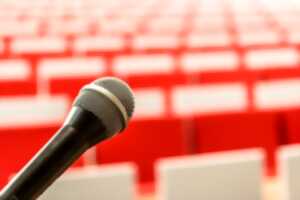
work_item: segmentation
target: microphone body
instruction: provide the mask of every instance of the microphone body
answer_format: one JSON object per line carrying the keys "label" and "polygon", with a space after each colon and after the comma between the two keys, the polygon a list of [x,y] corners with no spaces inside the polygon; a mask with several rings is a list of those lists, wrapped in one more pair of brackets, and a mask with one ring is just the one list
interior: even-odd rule
{"label": "microphone body", "polygon": [[71,112],[72,114],[65,124],[52,138],[37,154],[11,181],[4,189],[0,196],[0,200],[30,200],[38,198],[59,176],[89,148],[95,144],[107,138],[105,134],[105,128],[96,116],[90,112],[84,110],[79,107],[74,107]]}
{"label": "microphone body", "polygon": [[108,138],[112,137],[126,128],[127,124],[133,113],[134,107],[134,99],[131,90],[127,84],[120,80],[113,78],[103,78],[97,80],[92,83],[85,86],[81,90],[74,103],[71,111],[62,127],[50,140],[8,184],[0,193],[0,200],[33,200],[37,198],[73,163],[89,148],[98,143]]}

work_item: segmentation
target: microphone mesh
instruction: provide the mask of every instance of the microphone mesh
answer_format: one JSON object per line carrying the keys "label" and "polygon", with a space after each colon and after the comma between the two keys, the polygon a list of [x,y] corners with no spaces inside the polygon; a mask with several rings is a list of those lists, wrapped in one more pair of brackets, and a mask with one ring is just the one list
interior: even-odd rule
{"label": "microphone mesh", "polygon": [[134,104],[135,106],[133,94],[129,86],[123,81],[122,81],[119,79],[111,77],[107,77],[105,78],[101,78],[93,82],[95,84],[104,88],[108,90],[112,93],[118,98],[125,108],[127,113],[128,117],[131,118],[134,110]]}

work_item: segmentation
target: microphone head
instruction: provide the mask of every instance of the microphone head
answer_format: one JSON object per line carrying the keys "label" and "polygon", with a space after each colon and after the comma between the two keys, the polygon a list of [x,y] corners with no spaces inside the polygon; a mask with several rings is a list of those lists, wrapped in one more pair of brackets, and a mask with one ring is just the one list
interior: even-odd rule
{"label": "microphone head", "polygon": [[131,118],[134,110],[134,99],[132,91],[128,85],[128,84],[121,80],[113,77],[105,77],[107,78],[102,78],[94,81],[94,85],[95,84],[108,90],[109,91],[118,98],[124,107],[125,107],[127,114],[128,117]]}
{"label": "microphone head", "polygon": [[111,136],[121,131],[126,127],[128,122],[133,115],[134,107],[134,99],[133,94],[129,86],[123,81],[119,79],[111,77],[107,77],[105,78],[101,78],[83,87],[79,93],[73,105],[79,107],[92,113],[102,122],[105,127],[107,136]]}

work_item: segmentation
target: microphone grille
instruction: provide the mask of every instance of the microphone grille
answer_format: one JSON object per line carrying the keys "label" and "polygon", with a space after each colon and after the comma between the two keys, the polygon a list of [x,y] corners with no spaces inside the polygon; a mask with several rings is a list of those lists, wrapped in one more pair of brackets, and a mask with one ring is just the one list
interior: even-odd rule
{"label": "microphone grille", "polygon": [[129,119],[130,118],[131,118],[133,114],[134,110],[135,103],[134,100],[133,93],[128,85],[123,81],[119,79],[112,77],[104,77],[106,78],[101,78],[95,81],[94,80],[94,84],[102,87],[108,90],[118,98],[125,108]]}

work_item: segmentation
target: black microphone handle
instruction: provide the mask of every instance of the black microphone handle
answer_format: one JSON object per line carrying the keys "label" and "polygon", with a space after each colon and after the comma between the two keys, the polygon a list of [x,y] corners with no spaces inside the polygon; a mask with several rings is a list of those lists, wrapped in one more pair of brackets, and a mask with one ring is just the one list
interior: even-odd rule
{"label": "black microphone handle", "polygon": [[72,114],[65,125],[54,135],[51,139],[8,184],[2,191],[0,196],[0,200],[30,200],[37,199],[57,178],[89,148],[95,144],[103,140],[107,137],[105,134],[105,128],[96,116],[90,112],[84,110],[79,107],[74,107],[71,112]]}

